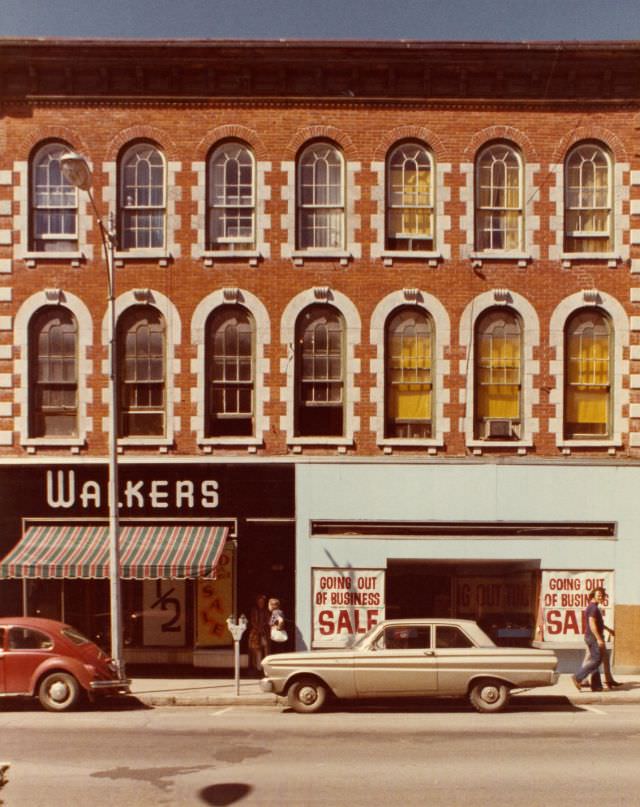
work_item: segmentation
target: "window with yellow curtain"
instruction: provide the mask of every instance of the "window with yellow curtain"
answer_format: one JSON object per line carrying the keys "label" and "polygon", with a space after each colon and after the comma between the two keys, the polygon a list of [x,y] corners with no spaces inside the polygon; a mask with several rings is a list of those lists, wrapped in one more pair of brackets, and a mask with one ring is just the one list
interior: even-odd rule
{"label": "window with yellow curtain", "polygon": [[411,251],[424,250],[428,251],[434,249],[433,224],[433,208],[432,159],[430,154],[424,146],[414,143],[405,143],[392,150],[387,163],[387,248],[395,250],[406,250]]}
{"label": "window with yellow curtain", "polygon": [[494,144],[481,152],[478,158],[476,169],[476,246],[477,250],[517,251],[522,249],[522,166],[520,156],[511,146],[504,144]]}
{"label": "window with yellow curtain", "polygon": [[607,437],[610,432],[611,390],[610,382],[611,370],[611,330],[608,318],[597,309],[580,311],[568,321],[565,334],[566,348],[565,421],[565,438],[588,437]]}
{"label": "window with yellow curtain", "polygon": [[476,365],[475,405],[476,413],[476,436],[482,438],[492,435],[488,424],[493,420],[511,421],[512,425],[506,434],[499,434],[503,437],[515,437],[517,432],[516,426],[520,419],[521,399],[521,369],[522,335],[519,317],[512,311],[502,309],[489,311],[479,319],[476,330],[476,343],[475,347]]}
{"label": "window with yellow curtain", "polygon": [[388,321],[387,330],[386,402],[386,437],[411,438],[427,438],[432,436],[432,397],[433,331],[430,316],[421,310],[406,308],[397,313]]}
{"label": "window with yellow curtain", "polygon": [[565,167],[565,251],[570,252],[604,252],[613,250],[611,227],[611,162],[608,154],[601,146],[591,143],[577,145],[568,155]]}

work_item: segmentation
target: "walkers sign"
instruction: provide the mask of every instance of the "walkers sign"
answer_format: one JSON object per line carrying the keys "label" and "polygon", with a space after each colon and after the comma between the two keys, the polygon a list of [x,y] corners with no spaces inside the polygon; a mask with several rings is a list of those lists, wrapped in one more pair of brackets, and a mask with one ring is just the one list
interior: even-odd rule
{"label": "walkers sign", "polygon": [[589,602],[589,594],[594,588],[604,587],[607,593],[603,607],[604,622],[609,627],[614,628],[614,573],[610,571],[543,571],[541,580],[540,607],[535,639],[539,641],[560,642],[574,642],[583,638],[585,626],[584,612]]}

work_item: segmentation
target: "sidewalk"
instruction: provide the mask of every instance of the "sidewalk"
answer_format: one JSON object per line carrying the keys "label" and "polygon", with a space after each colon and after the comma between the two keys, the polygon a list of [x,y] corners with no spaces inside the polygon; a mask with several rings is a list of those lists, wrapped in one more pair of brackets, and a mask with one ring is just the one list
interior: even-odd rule
{"label": "sidewalk", "polygon": [[[233,677],[201,678],[188,677],[174,678],[152,678],[132,676],[131,693],[142,703],[149,706],[226,706],[232,705],[274,707],[280,702],[276,695],[261,692],[257,678],[241,678],[239,685],[239,694],[236,694],[236,686]],[[514,690],[513,698],[524,697],[544,700],[564,698],[574,704],[609,704],[640,703],[640,681],[638,676],[616,676],[623,686],[615,690],[593,693],[589,691],[578,692],[573,684],[570,675],[562,674],[557,685],[527,690]]]}

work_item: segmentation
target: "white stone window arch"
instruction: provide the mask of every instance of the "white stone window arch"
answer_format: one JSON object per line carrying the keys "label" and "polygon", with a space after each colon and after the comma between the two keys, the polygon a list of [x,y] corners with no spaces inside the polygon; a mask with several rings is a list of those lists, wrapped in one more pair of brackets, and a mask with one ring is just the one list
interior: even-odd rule
{"label": "white stone window arch", "polygon": [[[442,303],[434,296],[420,289],[405,289],[388,295],[379,302],[373,312],[371,320],[370,342],[377,347],[377,356],[371,362],[371,370],[375,380],[371,393],[371,400],[375,407],[375,413],[371,421],[371,428],[376,433],[377,443],[390,451],[395,446],[411,446],[433,448],[444,445],[444,434],[450,430],[450,422],[444,415],[444,406],[450,401],[449,390],[444,387],[444,379],[450,374],[450,362],[447,356],[451,337],[450,318]],[[407,438],[385,437],[385,383],[387,368],[386,345],[386,326],[394,312],[409,307],[413,307],[424,311],[430,318],[433,324],[432,341],[432,436],[428,438]]]}
{"label": "white stone window arch", "polygon": [[[535,309],[529,301],[521,295],[508,289],[494,289],[478,296],[469,303],[462,314],[460,325],[460,345],[465,349],[466,355],[460,362],[459,372],[466,379],[465,388],[461,391],[462,401],[465,405],[465,414],[461,422],[461,430],[464,434],[466,445],[479,451],[483,448],[525,448],[533,445],[533,438],[539,429],[538,419],[533,417],[533,406],[539,403],[539,392],[534,386],[534,376],[540,373],[538,360],[533,358],[533,349],[539,346],[540,336],[539,318]],[[475,412],[476,408],[476,328],[479,318],[492,309],[499,309],[501,305],[507,307],[519,317],[521,325],[521,417],[518,431],[512,431],[509,439],[502,440],[498,438],[482,439],[476,436]]]}
{"label": "white stone window arch", "polygon": [[[196,356],[192,361],[191,371],[198,381],[191,391],[191,400],[195,404],[196,414],[191,421],[191,430],[195,433],[198,444],[203,446],[228,445],[258,446],[263,444],[263,434],[268,428],[268,418],[265,412],[265,406],[268,401],[268,389],[266,378],[269,371],[269,364],[265,354],[265,349],[271,342],[271,328],[269,316],[265,306],[255,295],[243,289],[235,288],[217,289],[199,302],[194,312],[191,323],[191,338],[197,352]],[[247,310],[253,319],[255,331],[254,338],[254,396],[255,418],[254,434],[250,436],[216,437],[207,437],[205,428],[206,408],[206,328],[211,314],[217,310],[229,306],[240,306]]]}
{"label": "white stone window arch", "polygon": [[[355,415],[355,405],[360,399],[360,393],[355,384],[355,375],[360,372],[360,360],[355,357],[355,349],[361,340],[361,322],[359,313],[352,301],[340,292],[327,287],[316,287],[302,292],[290,301],[284,310],[281,322],[281,341],[287,348],[287,356],[281,360],[281,372],[286,376],[286,385],[281,388],[281,401],[284,401],[286,412],[281,418],[281,430],[285,432],[288,444],[301,449],[305,445],[320,445],[345,447],[353,444],[354,434],[360,427],[360,417]],[[296,378],[296,342],[298,318],[305,310],[318,305],[331,307],[341,315],[344,325],[344,358],[343,393],[344,428],[342,436],[295,436]]]}
{"label": "white stone window arch", "polygon": [[[165,331],[165,366],[164,371],[165,395],[165,434],[156,436],[134,435],[118,438],[118,445],[168,446],[173,444],[175,435],[181,429],[180,418],[175,415],[175,404],[180,402],[182,392],[174,380],[181,371],[180,360],[176,358],[176,348],[181,344],[181,321],[176,307],[164,294],[152,289],[135,289],[120,295],[115,302],[116,328],[124,312],[133,307],[146,306],[157,309],[163,318]],[[102,321],[102,338],[104,344],[108,344],[109,326],[108,311]],[[111,418],[107,417],[103,422],[103,431],[108,432]],[[105,375],[109,372],[109,359],[104,360],[102,370]],[[104,404],[108,403],[108,389],[104,389]]]}
{"label": "white stone window arch", "polygon": [[[549,429],[556,439],[556,445],[569,451],[573,447],[608,447],[613,448],[621,446],[623,433],[628,430],[628,421],[623,416],[623,408],[629,401],[629,390],[623,387],[623,379],[629,372],[629,361],[624,359],[624,349],[629,343],[629,319],[621,303],[615,298],[597,289],[590,289],[568,296],[554,310],[550,319],[550,348],[555,351],[555,359],[550,362],[550,373],[556,380],[556,387],[550,392],[549,401],[554,407],[554,416],[550,417]],[[608,438],[566,439],[564,434],[566,354],[566,327],[571,318],[579,311],[590,308],[600,309],[609,319],[611,344],[610,364],[611,426]]]}
{"label": "white stone window arch", "polygon": [[[16,315],[14,329],[15,344],[18,348],[18,355],[14,362],[14,374],[21,377],[22,383],[14,387],[14,402],[20,412],[15,421],[20,443],[32,452],[39,448],[67,446],[75,449],[86,444],[87,434],[93,430],[93,420],[88,414],[93,399],[89,381],[93,374],[92,362],[88,357],[88,350],[92,343],[93,325],[89,310],[82,300],[73,294],[61,289],[48,289],[31,296],[22,304]],[[77,324],[77,434],[73,436],[53,436],[31,437],[29,427],[30,418],[29,405],[29,343],[30,325],[34,317],[39,311],[53,306],[59,306],[68,310],[73,316]]]}

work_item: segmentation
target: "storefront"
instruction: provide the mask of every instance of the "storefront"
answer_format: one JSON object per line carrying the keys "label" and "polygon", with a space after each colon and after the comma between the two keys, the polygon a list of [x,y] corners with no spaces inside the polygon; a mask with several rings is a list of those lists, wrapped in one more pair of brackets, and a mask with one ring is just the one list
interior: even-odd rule
{"label": "storefront", "polygon": [[571,669],[583,652],[583,616],[590,590],[603,584],[608,592],[605,622],[616,629],[616,662],[620,669],[640,670],[640,653],[632,627],[640,612],[640,591],[637,580],[639,518],[632,505],[632,491],[640,474],[634,467],[596,467],[543,464],[425,464],[399,463],[310,464],[298,466],[296,478],[297,503],[298,619],[305,646],[313,648],[347,646],[380,619],[398,617],[452,617],[476,619],[498,644],[551,647],[558,652],[562,669]]}
{"label": "storefront", "polygon": [[[285,464],[161,462],[120,464],[120,541],[125,660],[130,663],[180,663],[201,666],[231,666],[232,641],[226,625],[227,616],[248,611],[258,591],[279,597],[293,617],[295,570],[293,468]],[[0,488],[3,492],[0,556],[0,614],[36,614],[70,622],[107,648],[109,644],[108,538],[107,529],[107,470],[102,464],[50,465],[0,467]]]}

